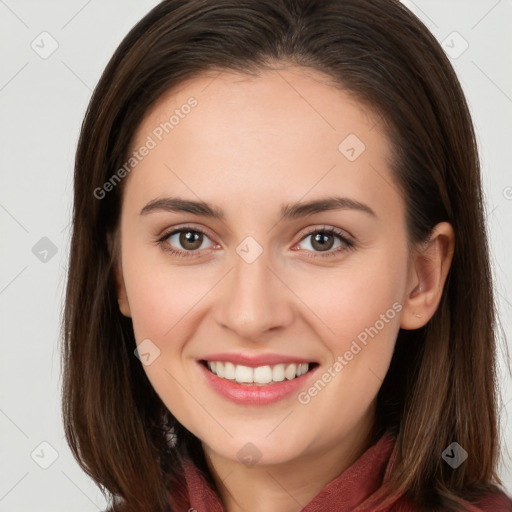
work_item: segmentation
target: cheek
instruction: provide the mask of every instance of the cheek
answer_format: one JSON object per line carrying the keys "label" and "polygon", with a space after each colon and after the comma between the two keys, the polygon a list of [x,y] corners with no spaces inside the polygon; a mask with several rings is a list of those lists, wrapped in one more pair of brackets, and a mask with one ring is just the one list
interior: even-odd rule
{"label": "cheek", "polygon": [[182,329],[190,315],[211,286],[211,282],[205,278],[205,272],[197,269],[194,265],[173,266],[167,263],[159,248],[145,247],[137,238],[135,234],[128,232],[124,234],[122,251],[123,273],[130,309],[135,337],[138,342],[146,338],[157,340],[161,340],[172,335],[172,331],[178,326]]}
{"label": "cheek", "polygon": [[154,271],[147,269],[142,269],[136,273],[136,277],[127,285],[127,290],[135,335],[137,340],[145,338],[163,339],[172,336],[173,330],[179,326],[181,332],[194,308],[208,289],[207,284],[202,285],[198,282],[197,275],[195,280],[178,270],[166,273]]}
{"label": "cheek", "polygon": [[[390,250],[386,253],[380,251],[368,255],[364,264],[338,270],[321,279],[310,274],[302,282],[301,289],[296,291],[315,315],[310,316],[317,333],[323,333],[320,340],[330,354],[323,374],[319,378],[329,382],[324,388],[321,382],[313,389],[304,390],[301,403],[311,405],[311,411],[320,418],[322,403],[344,403],[334,414],[341,422],[346,414],[353,418],[362,414],[376,396],[389,367],[400,325],[401,300],[405,281],[406,256]],[[317,400],[317,394],[323,396]]]}
{"label": "cheek", "polygon": [[[351,428],[366,412],[377,395],[389,367],[400,325],[400,313],[402,306],[399,301],[400,279],[394,279],[391,274],[368,271],[362,277],[354,273],[346,274],[333,284],[331,280],[325,282],[321,293],[310,294],[307,304],[318,317],[315,322],[317,332],[325,333],[320,340],[330,354],[329,359],[311,387],[304,389],[299,396],[299,401],[308,412],[308,421],[322,429],[322,422],[329,421],[331,425],[339,427],[339,431]],[[326,414],[325,409],[326,404],[338,404]],[[380,274],[380,281],[375,280]]]}
{"label": "cheek", "polygon": [[127,273],[131,276],[125,280],[130,307],[134,333],[137,345],[149,338],[154,345],[148,345],[153,360],[148,364],[143,365],[143,369],[156,392],[178,418],[188,424],[186,418],[192,418],[199,413],[194,408],[195,402],[190,400],[190,396],[184,389],[183,384],[187,378],[184,372],[183,358],[187,340],[193,337],[198,322],[196,316],[201,298],[208,292],[208,286],[191,269],[162,267],[138,265],[135,257],[131,262],[126,260]]}
{"label": "cheek", "polygon": [[376,323],[384,313],[389,323],[399,322],[396,305],[402,296],[405,279],[404,272],[399,271],[401,264],[398,260],[392,265],[383,258],[375,257],[368,260],[366,265],[359,265],[355,268],[344,268],[328,273],[306,273],[299,279],[295,280],[294,290],[317,318],[316,323],[323,323],[328,337],[339,341],[341,345],[348,339],[356,336],[360,332]]}

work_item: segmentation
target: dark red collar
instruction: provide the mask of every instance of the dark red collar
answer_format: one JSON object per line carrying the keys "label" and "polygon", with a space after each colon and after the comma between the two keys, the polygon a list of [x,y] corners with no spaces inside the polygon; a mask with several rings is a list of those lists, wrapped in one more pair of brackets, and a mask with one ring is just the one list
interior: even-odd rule
{"label": "dark red collar", "polygon": [[[392,462],[394,458],[394,438],[386,432],[375,444],[370,447],[348,468],[338,477],[325,486],[305,507],[301,512],[317,512],[329,510],[331,512],[350,512],[374,493],[380,487],[390,471]],[[210,486],[203,475],[190,459],[185,459],[183,463],[186,487],[170,494],[170,503],[173,508],[173,512],[186,512],[191,509],[200,512],[226,512],[217,493]]]}
{"label": "dark red collar", "polygon": [[[386,432],[376,443],[371,446],[348,468],[338,477],[328,484],[303,508],[301,512],[352,512],[355,508],[373,495],[389,477],[395,456],[395,439]],[[181,485],[169,492],[169,502],[172,507],[173,512],[225,512],[222,502],[217,494],[197,467],[186,457],[182,462],[184,470],[181,481]],[[467,503],[467,512],[512,512],[512,500],[506,493],[499,491],[490,493],[474,504]],[[385,512],[413,512],[420,509],[403,495],[387,508]],[[365,512],[371,512],[372,508],[363,506]]]}

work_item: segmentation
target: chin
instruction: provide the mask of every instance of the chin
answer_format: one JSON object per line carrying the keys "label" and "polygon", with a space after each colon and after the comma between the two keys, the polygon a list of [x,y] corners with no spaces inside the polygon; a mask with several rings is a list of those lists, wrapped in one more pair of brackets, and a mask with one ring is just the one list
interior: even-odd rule
{"label": "chin", "polygon": [[217,438],[210,443],[207,440],[202,443],[208,445],[210,449],[222,457],[231,461],[243,464],[249,467],[257,465],[273,465],[284,464],[292,461],[303,454],[306,447],[301,447],[297,441],[297,436],[287,437],[286,444],[283,444],[283,440],[277,437],[272,439],[265,434],[253,435],[248,433],[242,437],[237,437],[226,443],[219,443]]}

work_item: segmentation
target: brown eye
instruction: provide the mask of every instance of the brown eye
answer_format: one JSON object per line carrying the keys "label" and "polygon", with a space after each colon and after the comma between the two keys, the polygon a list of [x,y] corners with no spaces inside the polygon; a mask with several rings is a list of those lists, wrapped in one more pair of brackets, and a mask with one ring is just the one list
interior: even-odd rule
{"label": "brown eye", "polygon": [[194,250],[198,249],[201,245],[203,240],[203,234],[198,232],[188,230],[180,232],[179,237],[179,242],[184,249],[189,250]]}
{"label": "brown eye", "polygon": [[330,250],[334,244],[334,235],[322,233],[318,232],[320,233],[316,233],[312,236],[311,243],[312,247],[319,251],[323,251]]}
{"label": "brown eye", "polygon": [[[165,249],[176,254],[185,255],[188,253],[200,252],[200,250],[210,248],[214,245],[206,234],[197,229],[182,228],[180,229],[176,229],[162,237],[160,241],[164,246]],[[204,244],[206,241],[210,241],[210,246]]]}
{"label": "brown eye", "polygon": [[[312,257],[318,256],[323,257],[335,256],[354,247],[354,242],[346,236],[343,231],[333,228],[325,228],[315,230],[304,236],[299,245],[304,244],[308,241],[310,243],[301,249],[306,249],[305,256]],[[317,254],[319,253],[326,253],[324,254]]]}

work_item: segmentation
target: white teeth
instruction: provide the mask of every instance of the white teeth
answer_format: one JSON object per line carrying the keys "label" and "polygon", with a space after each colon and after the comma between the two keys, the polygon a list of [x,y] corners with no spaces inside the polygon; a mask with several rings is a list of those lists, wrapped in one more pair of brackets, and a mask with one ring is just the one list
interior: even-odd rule
{"label": "white teeth", "polygon": [[284,380],[285,378],[285,365],[283,364],[279,364],[275,366],[274,367],[272,371],[272,380],[275,382],[280,382]]}
{"label": "white teeth", "polygon": [[286,366],[285,375],[286,379],[290,380],[294,378],[295,378],[297,371],[297,365],[293,364]]}
{"label": "white teeth", "polygon": [[215,362],[215,371],[219,377],[224,377],[224,363],[220,362]]}
{"label": "white teeth", "polygon": [[[252,383],[254,374],[253,368],[240,365],[236,365],[235,370],[235,380],[240,383]],[[224,377],[224,375],[221,376]]]}
{"label": "white teeth", "polygon": [[264,384],[271,382],[273,377],[273,373],[270,366],[263,366],[261,367],[254,368],[253,382],[257,383]]}
{"label": "white teeth", "polygon": [[303,374],[307,373],[309,365],[306,363],[302,364],[300,364],[299,367],[297,375],[298,376],[305,375]]}
{"label": "white teeth", "polygon": [[224,365],[224,378],[229,379],[235,379],[235,366],[233,363],[229,362],[225,362]]}
{"label": "white teeth", "polygon": [[295,364],[279,364],[272,366],[266,365],[254,368],[241,365],[236,365],[230,362],[210,361],[206,363],[210,370],[218,376],[229,380],[233,380],[239,383],[252,384],[266,384],[285,381],[285,379],[290,380],[303,375],[309,370],[309,363]]}

